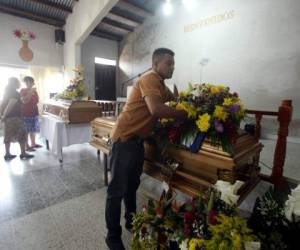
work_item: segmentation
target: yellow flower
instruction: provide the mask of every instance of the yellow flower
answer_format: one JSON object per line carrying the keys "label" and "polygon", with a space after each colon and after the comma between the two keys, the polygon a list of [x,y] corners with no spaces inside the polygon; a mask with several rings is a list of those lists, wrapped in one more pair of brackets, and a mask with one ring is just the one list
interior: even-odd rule
{"label": "yellow flower", "polygon": [[240,105],[240,109],[236,114],[237,117],[239,118],[243,118],[245,116],[246,112],[245,111],[245,107],[243,103],[241,102],[237,103]]}
{"label": "yellow flower", "polygon": [[187,91],[182,91],[179,93],[179,97],[183,98],[181,97],[186,97],[191,94]]}
{"label": "yellow flower", "polygon": [[213,94],[217,94],[221,91],[220,90],[217,86],[212,86],[210,89],[211,93]]}
{"label": "yellow flower", "polygon": [[162,124],[170,122],[173,122],[175,120],[172,118],[161,118],[160,121]]}
{"label": "yellow flower", "polygon": [[191,119],[195,119],[197,116],[198,109],[194,106],[192,105],[186,104],[186,110],[188,114],[188,118]]}
{"label": "yellow flower", "polygon": [[228,106],[232,104],[233,104],[233,102],[232,98],[224,98],[223,104],[224,106]]}
{"label": "yellow flower", "polygon": [[176,105],[176,109],[181,110],[185,110],[188,114],[188,118],[193,119],[195,119],[197,115],[198,109],[192,105],[188,104],[190,103],[185,102],[181,102]]}
{"label": "yellow flower", "polygon": [[188,250],[196,250],[198,246],[200,249],[200,247],[204,246],[204,240],[202,239],[192,238],[189,243],[189,245]]}
{"label": "yellow flower", "polygon": [[186,106],[185,106],[184,102],[180,102],[176,105],[176,109],[179,110],[186,110]]}
{"label": "yellow flower", "polygon": [[226,112],[222,106],[216,105],[215,108],[214,114],[213,114],[215,118],[216,118],[225,122],[229,114]]}
{"label": "yellow flower", "polygon": [[207,132],[210,127],[210,120],[211,118],[209,114],[207,113],[206,113],[201,116],[199,116],[199,118],[196,122],[196,124],[201,132]]}
{"label": "yellow flower", "polygon": [[224,85],[218,85],[219,90],[222,91],[226,88]]}
{"label": "yellow flower", "polygon": [[227,88],[223,85],[216,85],[218,86],[214,85],[208,85],[210,89],[210,92],[213,94],[217,94],[223,91],[225,90],[223,89]]}
{"label": "yellow flower", "polygon": [[169,104],[169,106],[175,108],[177,104],[175,101],[170,101]]}

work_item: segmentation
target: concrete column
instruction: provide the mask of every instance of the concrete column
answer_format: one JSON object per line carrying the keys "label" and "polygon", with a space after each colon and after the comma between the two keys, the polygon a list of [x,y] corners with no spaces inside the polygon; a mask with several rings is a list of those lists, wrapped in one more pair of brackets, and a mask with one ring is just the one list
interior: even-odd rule
{"label": "concrete column", "polygon": [[77,65],[81,63],[80,48],[81,44],[106,15],[110,10],[119,0],[82,0],[77,2],[73,9],[73,12],[67,19],[65,27],[65,31],[66,41],[64,45],[64,55],[65,77],[65,82],[69,82],[70,79],[74,77],[74,72],[72,71]]}

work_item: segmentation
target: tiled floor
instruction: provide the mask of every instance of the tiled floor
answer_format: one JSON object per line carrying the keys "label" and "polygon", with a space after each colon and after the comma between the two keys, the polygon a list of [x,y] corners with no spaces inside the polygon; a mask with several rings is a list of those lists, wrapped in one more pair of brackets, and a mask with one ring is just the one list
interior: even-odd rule
{"label": "tiled floor", "polygon": [[[28,161],[21,161],[18,157],[9,162],[5,162],[1,156],[0,162],[0,249],[77,249],[106,249],[103,244],[103,239],[105,232],[103,218],[105,191],[103,180],[102,161],[97,158],[96,151],[87,144],[68,147],[64,151],[64,164],[60,165],[56,158],[44,148],[34,151],[35,158]],[[19,154],[18,144],[13,144],[10,152]],[[3,147],[1,147],[1,155],[3,154]]]}
{"label": "tiled floor", "polygon": [[[103,177],[102,160],[97,157],[95,149],[87,144],[68,147],[64,149],[64,164],[60,165],[57,158],[44,148],[37,150],[34,158],[28,161],[22,161],[17,158],[8,163],[3,160],[3,145],[0,150],[0,250],[44,250],[48,249],[85,250],[93,249],[106,250],[104,239],[106,232],[104,218],[106,188],[103,183]],[[145,204],[142,194],[149,193],[158,195],[161,190],[161,185],[150,180],[144,176],[138,199],[140,204]],[[263,184],[258,187],[241,206],[245,211],[253,204],[257,195],[265,191],[268,185]],[[128,249],[130,234],[124,230],[123,237],[124,242]],[[19,154],[19,148],[17,144],[12,144],[12,153]],[[272,154],[265,151],[264,160],[272,161]],[[300,172],[296,170],[289,170],[285,173]]]}

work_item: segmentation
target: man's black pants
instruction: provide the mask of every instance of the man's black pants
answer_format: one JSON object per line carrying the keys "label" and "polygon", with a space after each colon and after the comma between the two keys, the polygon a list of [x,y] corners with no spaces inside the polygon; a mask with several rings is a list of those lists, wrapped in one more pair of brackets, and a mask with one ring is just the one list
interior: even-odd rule
{"label": "man's black pants", "polygon": [[124,199],[125,209],[125,217],[126,221],[131,222],[132,214],[136,212],[136,192],[140,183],[140,177],[143,169],[144,153],[143,141],[138,138],[132,138],[124,142],[118,141],[113,143],[112,154],[110,161],[110,165],[112,177],[111,181],[108,186],[105,212],[106,222],[108,231],[107,235],[107,239],[112,241],[121,239],[122,227],[120,226],[121,204],[122,199]]}

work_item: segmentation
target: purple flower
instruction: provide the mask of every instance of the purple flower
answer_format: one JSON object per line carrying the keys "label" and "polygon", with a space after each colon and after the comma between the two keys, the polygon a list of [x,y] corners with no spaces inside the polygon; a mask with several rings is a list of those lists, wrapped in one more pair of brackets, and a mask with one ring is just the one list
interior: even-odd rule
{"label": "purple flower", "polygon": [[234,104],[230,105],[230,111],[233,112],[238,112],[240,109],[241,108],[239,104]]}
{"label": "purple flower", "polygon": [[219,120],[215,120],[214,123],[215,130],[219,133],[223,133],[224,129],[223,125]]}

